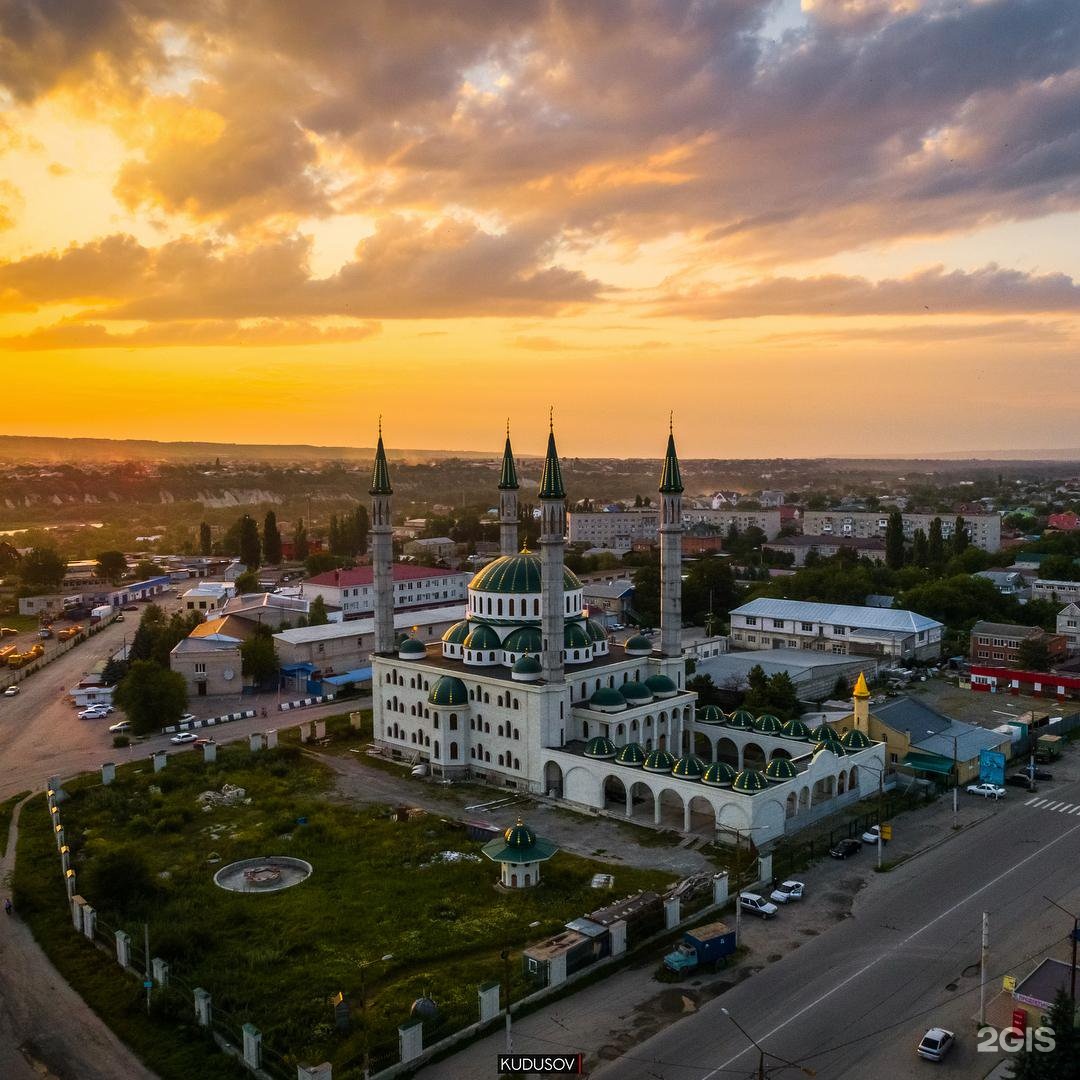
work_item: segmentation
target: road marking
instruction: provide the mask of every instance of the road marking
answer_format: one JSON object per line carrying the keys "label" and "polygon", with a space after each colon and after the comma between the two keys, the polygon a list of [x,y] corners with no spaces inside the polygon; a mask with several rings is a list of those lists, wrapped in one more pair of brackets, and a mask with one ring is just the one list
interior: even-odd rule
{"label": "road marking", "polygon": [[1063,805],[1059,800],[1044,807],[1042,807],[1050,811],[1055,810]]}
{"label": "road marking", "polygon": [[1076,806],[1078,807],[1072,811],[1071,812],[1072,815],[1076,815],[1080,814],[1080,806]]}
{"label": "road marking", "polygon": [[1065,813],[1069,812],[1075,804],[1066,804],[1057,812]]}
{"label": "road marking", "polygon": [[1030,806],[1035,803],[1041,800],[1035,798],[1031,798],[1024,803],[1025,806]]}
{"label": "road marking", "polygon": [[1038,808],[1049,801],[1045,798],[1042,798],[1034,800],[1030,800],[1024,805],[1032,805],[1037,808]]}
{"label": "road marking", "polygon": [[[911,941],[1032,860],[1042,855],[1052,847],[1080,831],[1080,823],[1047,843],[1038,850],[1024,857],[1010,867],[928,922],[878,957],[864,965],[845,979],[794,1013],[767,1033],[758,1036],[756,1042],[761,1043],[771,1038],[786,1027],[893,954],[906,946]],[[709,1080],[724,1071],[748,1052],[749,1048],[745,1048],[710,1071],[702,1075],[701,1080]]]}

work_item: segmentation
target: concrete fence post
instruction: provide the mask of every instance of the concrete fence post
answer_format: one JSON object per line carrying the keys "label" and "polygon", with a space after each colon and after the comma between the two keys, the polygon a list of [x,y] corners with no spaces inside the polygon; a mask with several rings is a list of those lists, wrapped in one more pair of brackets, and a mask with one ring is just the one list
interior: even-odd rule
{"label": "concrete fence post", "polygon": [[478,987],[478,994],[479,1016],[480,1023],[485,1023],[497,1017],[500,1011],[500,982],[488,982]]}
{"label": "concrete fence post", "polygon": [[402,1065],[420,1056],[423,1051],[423,1034],[422,1021],[418,1019],[411,1019],[398,1027],[399,1039],[399,1058]]}
{"label": "concrete fence post", "polygon": [[243,1040],[243,1061],[252,1070],[258,1070],[261,1066],[261,1033],[250,1023],[245,1023],[242,1028]]}
{"label": "concrete fence post", "polygon": [[193,992],[195,1013],[198,1024],[203,1027],[210,1027],[212,1022],[212,1005],[211,996],[208,992],[201,988],[196,988]]}
{"label": "concrete fence post", "polygon": [[82,908],[86,902],[81,895],[75,895],[70,898],[71,914],[73,926],[76,931],[82,932]]}
{"label": "concrete fence post", "polygon": [[325,720],[316,720],[313,725],[314,729],[314,739],[320,739],[325,738],[326,734],[326,724]]}
{"label": "concrete fence post", "polygon": [[670,897],[664,901],[665,929],[670,930],[678,926],[680,921],[681,903],[679,897]]}
{"label": "concrete fence post", "polygon": [[77,890],[76,879],[76,874],[74,870],[69,868],[64,874],[67,888],[67,894],[69,899],[75,895]]}
{"label": "concrete fence post", "polygon": [[278,743],[278,733],[275,728],[264,733],[264,744],[266,749],[273,749],[277,747]]}
{"label": "concrete fence post", "polygon": [[93,941],[95,936],[96,922],[96,913],[94,908],[85,902],[82,908],[82,931],[84,935],[88,940]]}
{"label": "concrete fence post", "polygon": [[102,785],[109,785],[114,782],[116,774],[116,765],[112,762],[102,763],[101,770]]}
{"label": "concrete fence post", "polygon": [[250,733],[249,740],[249,747],[251,752],[257,752],[263,749],[264,741],[264,737],[262,733],[258,732]]}
{"label": "concrete fence post", "polygon": [[297,1080],[332,1080],[332,1066],[330,1062],[325,1062],[318,1065],[312,1065],[298,1064]]}
{"label": "concrete fence post", "polygon": [[152,958],[152,978],[159,987],[164,987],[168,985],[169,977],[169,967],[168,963],[159,957]]}
{"label": "concrete fence post", "polygon": [[130,936],[125,932],[121,930],[115,932],[116,956],[118,964],[123,968],[128,968],[130,961]]}
{"label": "concrete fence post", "polygon": [[70,850],[66,844],[60,849],[61,864],[64,875],[70,868]]}
{"label": "concrete fence post", "polygon": [[305,744],[310,741],[311,735],[311,726],[309,722],[305,721],[297,725],[297,729],[299,733],[300,743]]}
{"label": "concrete fence post", "polygon": [[766,883],[771,882],[773,875],[772,867],[773,857],[771,853],[759,855],[758,866],[758,882],[762,882]]}
{"label": "concrete fence post", "polygon": [[712,883],[713,891],[713,904],[722,905],[727,901],[729,893],[728,875],[727,872],[721,872],[714,875]]}
{"label": "concrete fence post", "polygon": [[54,825],[54,830],[58,852],[65,846],[65,835],[63,827],[57,821]]}
{"label": "concrete fence post", "polygon": [[202,746],[204,764],[205,763],[211,763],[216,761],[217,749],[216,743],[207,743]]}
{"label": "concrete fence post", "polygon": [[611,955],[614,957],[622,955],[626,952],[627,946],[627,925],[625,921],[620,920],[611,924],[609,931],[611,947]]}
{"label": "concrete fence post", "polygon": [[157,751],[152,755],[153,769],[154,773],[160,772],[166,767],[167,761],[167,755],[165,751]]}

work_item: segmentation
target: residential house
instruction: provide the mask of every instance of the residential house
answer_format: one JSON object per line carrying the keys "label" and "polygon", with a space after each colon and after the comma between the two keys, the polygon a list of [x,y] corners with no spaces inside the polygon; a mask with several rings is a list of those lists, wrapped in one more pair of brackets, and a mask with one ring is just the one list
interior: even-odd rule
{"label": "residential house", "polygon": [[979,621],[971,629],[969,654],[972,664],[980,663],[998,667],[1018,667],[1018,654],[1021,644],[1026,641],[1045,641],[1052,661],[1063,658],[1066,652],[1066,638],[1061,635],[1048,633],[1039,627]]}

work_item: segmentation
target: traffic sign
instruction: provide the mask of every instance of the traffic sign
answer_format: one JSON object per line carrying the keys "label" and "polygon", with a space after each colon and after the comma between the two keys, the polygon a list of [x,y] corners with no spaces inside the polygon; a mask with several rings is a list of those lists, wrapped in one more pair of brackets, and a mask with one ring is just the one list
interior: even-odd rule
{"label": "traffic sign", "polygon": [[1015,990],[1017,984],[1015,976],[1003,976],[1003,990],[1007,992],[1011,992]]}
{"label": "traffic sign", "polygon": [[148,990],[153,988],[153,981],[148,979],[143,982],[143,987]]}
{"label": "traffic sign", "polygon": [[881,835],[883,840],[888,841],[892,839],[892,825],[887,823],[881,826]]}

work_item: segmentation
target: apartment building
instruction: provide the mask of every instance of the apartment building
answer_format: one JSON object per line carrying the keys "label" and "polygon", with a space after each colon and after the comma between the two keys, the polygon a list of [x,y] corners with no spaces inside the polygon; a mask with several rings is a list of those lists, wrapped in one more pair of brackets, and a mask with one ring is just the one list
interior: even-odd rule
{"label": "apartment building", "polygon": [[1080,654],[1080,604],[1070,603],[1057,615],[1056,624],[1057,634],[1065,638],[1067,652],[1071,657]]}
{"label": "apartment building", "polygon": [[601,511],[572,511],[567,513],[568,542],[572,544],[579,543],[620,552],[630,551],[635,541],[657,543],[659,532],[659,516],[657,507]]}
{"label": "apartment building", "polygon": [[1066,651],[1066,637],[1060,634],[1050,634],[1038,627],[980,621],[973,626],[970,637],[970,659],[973,664],[990,664],[996,667],[1016,667],[1018,654],[1021,644],[1028,640],[1044,640],[1048,647],[1052,661],[1064,658]]}
{"label": "apartment building", "polygon": [[[395,610],[464,603],[470,578],[468,573],[405,564],[394,562],[393,567],[393,593]],[[373,567],[365,566],[349,569],[328,571],[304,581],[302,588],[303,596],[309,600],[320,594],[328,608],[340,609],[345,620],[362,618],[374,614]]]}
{"label": "apartment building", "polygon": [[733,524],[741,533],[751,527],[759,528],[764,534],[767,540],[773,540],[779,535],[782,525],[782,513],[780,509],[771,509],[751,510],[734,508],[726,509],[698,508],[683,508],[683,524],[690,525],[701,522],[712,525],[726,533]]}
{"label": "apartment building", "polygon": [[[803,515],[802,530],[805,536],[847,536],[859,538],[884,537],[887,529],[889,511],[828,510],[824,511],[806,510]],[[971,544],[988,551],[1000,549],[1001,527],[999,514],[980,514],[962,515]],[[911,540],[916,530],[920,529],[928,535],[933,520],[940,517],[943,537],[947,540],[951,537],[956,514],[929,514],[904,512],[902,516],[905,539]]]}
{"label": "apartment building", "polygon": [[1080,601],[1080,581],[1065,581],[1037,578],[1032,585],[1032,598],[1049,600],[1056,603],[1074,603]]}

